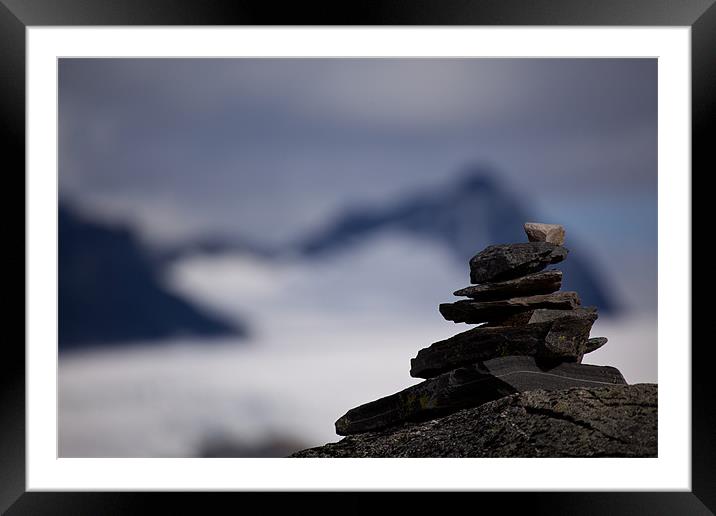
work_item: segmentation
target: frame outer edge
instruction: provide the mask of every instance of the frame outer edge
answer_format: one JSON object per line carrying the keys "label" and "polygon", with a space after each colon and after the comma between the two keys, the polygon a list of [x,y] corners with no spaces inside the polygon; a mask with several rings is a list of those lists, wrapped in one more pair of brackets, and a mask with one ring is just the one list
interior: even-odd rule
{"label": "frame outer edge", "polygon": [[[17,202],[2,204],[2,217],[7,231],[11,228],[16,232],[11,239],[9,233],[4,236],[4,242],[13,242],[8,247],[6,272],[22,270],[23,274],[12,273],[7,276],[18,283],[23,282],[23,297],[12,297],[9,308],[4,309],[4,321],[19,327],[21,320],[23,325],[19,336],[14,331],[11,337],[5,337],[3,345],[0,378],[0,513],[25,491],[25,323],[25,214],[24,210],[25,188],[25,24],[9,9],[0,2],[0,106],[1,129],[3,133],[4,183],[5,200],[22,200],[23,208],[19,207]],[[22,227],[17,224],[19,217],[18,209],[22,209]]]}
{"label": "frame outer edge", "polygon": [[[704,235],[705,228],[693,214],[693,191],[693,179],[698,174],[701,179],[712,174],[716,167],[716,160],[714,156],[713,139],[716,132],[716,4],[712,4],[692,25],[692,220],[692,235]],[[712,511],[716,512],[716,424],[716,407],[713,400],[714,390],[712,380],[713,373],[714,351],[708,340],[700,338],[695,345],[693,328],[694,312],[698,309],[704,311],[703,305],[692,303],[692,491]],[[704,271],[705,267],[695,259],[698,255],[694,253],[692,244],[692,278],[695,270]],[[706,288],[700,281],[696,287],[702,293]],[[698,321],[706,321],[706,313]],[[692,301],[694,287],[692,282]]]}
{"label": "frame outer edge", "polygon": [[353,0],[349,10],[339,3],[314,0],[297,3],[283,3],[278,7],[274,2],[263,0],[215,0],[208,2],[188,0],[3,0],[24,24],[30,25],[621,25],[690,26],[715,0],[602,0],[598,2],[586,0],[409,0]]}
{"label": "frame outer edge", "polygon": [[[140,24],[154,23],[167,24],[188,23],[186,16],[196,16],[197,2],[185,3],[180,15],[172,16],[162,7],[147,14],[132,14],[126,5],[102,12],[97,9],[84,10],[89,3],[82,0],[57,1],[66,10],[48,8],[49,2],[33,0],[3,0],[0,7],[0,81],[4,95],[0,100],[0,112],[8,130],[9,155],[16,160],[13,168],[23,168],[22,190],[24,195],[25,79],[25,24],[63,25],[70,21],[78,25],[135,23]],[[621,21],[614,5],[601,17],[580,16],[581,24],[653,24],[675,25],[692,23],[692,99],[693,161],[695,169],[714,170],[714,160],[709,154],[708,129],[713,129],[715,116],[714,86],[716,82],[716,45],[713,40],[716,33],[716,7],[713,0],[684,2],[678,10],[672,3],[670,11],[661,6],[657,15],[649,13],[645,2],[631,2],[631,9],[623,9]],[[7,361],[14,370],[4,367],[0,382],[0,432],[4,432],[0,445],[0,511],[4,511],[19,497],[18,509],[40,494],[25,494],[25,363],[24,348],[6,346]],[[713,465],[716,461],[713,433],[716,426],[716,415],[710,395],[713,389],[707,382],[707,349],[693,348],[693,368],[694,374],[693,405],[694,422],[693,435],[693,497],[688,497],[689,505],[699,500],[703,510],[716,507],[716,483]],[[433,9],[426,9],[406,22],[404,9],[373,11],[369,18],[382,15],[394,23],[426,23],[426,17],[448,24],[464,16],[464,24],[479,24],[476,14],[486,15],[481,24],[538,24],[548,22],[555,24],[577,24],[573,8],[569,14],[561,16],[555,12],[563,2],[557,1],[551,4],[554,9],[544,21],[539,13],[517,12],[509,8],[499,14],[500,7],[495,4],[485,10],[472,9],[464,2],[451,2],[447,15],[440,15]],[[199,8],[194,23],[216,21],[216,17]],[[644,9],[639,18],[642,23],[635,21],[634,10]],[[685,493],[669,493],[686,502]],[[75,497],[83,495],[66,493],[55,498]],[[136,499],[135,495],[127,493],[123,498]],[[241,19],[245,23],[252,24],[249,16]],[[256,21],[258,25],[265,16],[258,15]],[[235,18],[236,12],[232,10],[228,18]],[[593,493],[585,493],[584,498],[589,499]],[[25,251],[23,230],[23,265]],[[646,492],[643,497],[653,499]]]}

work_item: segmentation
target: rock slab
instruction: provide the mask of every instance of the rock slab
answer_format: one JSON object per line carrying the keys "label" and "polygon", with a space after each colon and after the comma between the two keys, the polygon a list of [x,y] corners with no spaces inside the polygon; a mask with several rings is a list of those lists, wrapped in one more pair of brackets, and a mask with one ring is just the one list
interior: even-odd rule
{"label": "rock slab", "polygon": [[539,389],[555,390],[578,386],[597,386],[611,384],[625,384],[624,379],[619,371],[612,367],[563,363],[547,369],[540,366],[533,356],[511,356],[491,360],[456,369],[407,388],[397,393],[360,406],[350,410],[335,422],[337,435],[347,435],[377,430],[407,421],[421,421],[445,415],[467,407],[477,406],[513,393]]}
{"label": "rock slab", "polygon": [[554,321],[561,318],[568,317],[578,317],[588,319],[594,322],[598,317],[598,313],[596,307],[591,306],[585,307],[581,307],[569,310],[547,309],[537,309],[531,312],[528,324]]}
{"label": "rock slab", "polygon": [[459,457],[657,457],[657,384],[637,384],[580,388],[557,391],[538,390],[509,396],[477,407],[462,410],[443,418],[420,423],[407,423],[385,430],[346,437],[338,442],[297,452],[290,457],[382,457],[386,458]]}
{"label": "rock slab", "polygon": [[563,291],[550,294],[513,298],[496,301],[484,301],[462,300],[452,303],[444,303],[439,305],[439,310],[445,319],[458,323],[462,322],[475,324],[500,320],[519,313],[540,308],[559,310],[572,310],[580,307],[580,299],[576,292]]}
{"label": "rock slab", "polygon": [[585,354],[592,352],[600,348],[608,342],[608,339],[605,337],[595,337],[589,339],[585,348]]}
{"label": "rock slab", "polygon": [[580,317],[587,317],[596,320],[598,316],[596,307],[584,307],[580,306],[576,308],[563,310],[559,309],[533,309],[508,315],[504,317],[494,319],[481,327],[516,326],[522,326],[535,323],[552,321],[558,318],[567,316]]}
{"label": "rock slab", "polygon": [[527,242],[529,243],[502,244],[489,246],[469,260],[471,283],[475,284],[479,283],[503,281],[516,278],[541,271],[549,265],[563,261],[567,256],[568,250],[564,247],[547,242]]}
{"label": "rock slab", "polygon": [[412,359],[410,373],[411,377],[428,378],[437,376],[456,368],[505,356],[524,355],[537,355],[539,350],[544,344],[545,339],[551,327],[551,323],[543,323],[522,326],[508,327],[478,327],[458,334],[445,340],[437,342],[419,351],[416,357]]}
{"label": "rock slab", "polygon": [[571,361],[574,360],[580,363],[585,353],[589,336],[594,320],[582,317],[564,317],[554,320],[551,327],[545,339],[544,345],[540,352],[540,356],[547,359]]}
{"label": "rock slab", "polygon": [[455,291],[454,295],[468,297],[477,300],[495,300],[506,299],[512,297],[520,297],[541,294],[549,294],[560,290],[562,279],[562,272],[558,270],[550,270],[527,275],[522,277],[500,282],[486,283],[471,286]]}
{"label": "rock slab", "polygon": [[501,357],[521,355],[532,356],[549,361],[581,362],[583,357],[594,344],[589,342],[589,334],[593,323],[596,319],[596,313],[592,318],[589,311],[585,315],[565,315],[560,318],[521,326],[501,327],[481,326],[458,334],[445,340],[437,342],[419,351],[416,357],[412,359],[410,373],[411,377],[430,378],[456,368]]}

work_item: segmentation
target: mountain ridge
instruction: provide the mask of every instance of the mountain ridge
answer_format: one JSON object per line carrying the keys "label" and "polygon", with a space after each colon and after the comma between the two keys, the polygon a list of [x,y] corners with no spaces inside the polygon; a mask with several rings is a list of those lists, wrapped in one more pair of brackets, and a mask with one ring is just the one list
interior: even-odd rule
{"label": "mountain ridge", "polygon": [[[373,235],[386,230],[395,230],[420,238],[435,242],[449,249],[458,264],[463,264],[479,250],[497,242],[523,242],[527,239],[521,229],[525,221],[540,220],[519,197],[507,191],[492,173],[480,167],[467,169],[458,181],[441,189],[408,195],[393,205],[349,210],[332,218],[333,223],[295,242],[294,249],[300,256],[314,258],[339,252],[360,244]],[[597,306],[603,314],[617,313],[621,308],[603,286],[603,281],[579,240],[568,233],[566,246],[570,251],[570,260],[557,267],[564,272],[563,289],[580,291],[584,305]]]}
{"label": "mountain ridge", "polygon": [[207,312],[167,289],[162,282],[161,273],[129,227],[120,225],[110,225],[88,220],[79,215],[65,202],[60,201],[58,215],[58,343],[60,351],[81,347],[104,346],[142,340],[155,340],[180,335],[197,335],[216,336],[232,334],[241,337],[247,335],[247,328],[241,323],[230,322]]}

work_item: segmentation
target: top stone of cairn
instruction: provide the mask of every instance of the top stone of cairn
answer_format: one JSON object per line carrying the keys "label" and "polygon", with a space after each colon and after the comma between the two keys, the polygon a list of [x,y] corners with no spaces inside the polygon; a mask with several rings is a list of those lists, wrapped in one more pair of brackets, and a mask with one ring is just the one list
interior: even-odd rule
{"label": "top stone of cairn", "polygon": [[530,242],[547,242],[559,245],[563,245],[565,238],[565,231],[563,226],[556,224],[549,224],[528,222],[524,224],[524,229]]}

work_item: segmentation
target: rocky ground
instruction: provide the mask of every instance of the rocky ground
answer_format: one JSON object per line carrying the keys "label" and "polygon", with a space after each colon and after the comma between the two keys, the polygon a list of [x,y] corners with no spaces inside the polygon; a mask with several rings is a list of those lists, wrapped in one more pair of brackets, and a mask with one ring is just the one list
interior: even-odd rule
{"label": "rocky ground", "polygon": [[631,385],[616,385],[597,388],[574,388],[558,391],[537,390],[511,395],[477,407],[463,410],[442,418],[420,423],[406,423],[380,431],[348,436],[338,442],[297,452],[290,457],[657,457],[657,386],[653,384]]}

